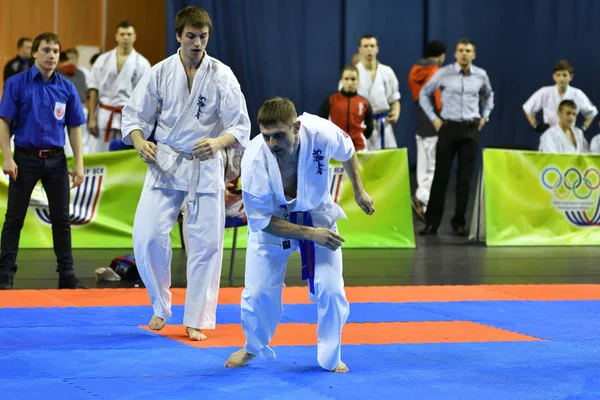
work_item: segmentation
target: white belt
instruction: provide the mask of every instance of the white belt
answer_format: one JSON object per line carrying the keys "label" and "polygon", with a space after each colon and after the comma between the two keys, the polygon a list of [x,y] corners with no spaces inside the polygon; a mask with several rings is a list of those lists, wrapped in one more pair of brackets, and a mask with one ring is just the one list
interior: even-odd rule
{"label": "white belt", "polygon": [[184,158],[192,161],[192,175],[188,185],[188,190],[186,198],[188,202],[194,202],[196,197],[196,193],[199,182],[200,170],[200,160],[193,157],[192,153],[188,152],[181,152],[166,144],[158,143],[158,150],[173,154],[177,154],[177,156],[169,168],[165,170],[158,165],[163,171],[160,178],[162,181],[166,183],[164,178],[168,177],[173,175],[178,166],[179,161]]}

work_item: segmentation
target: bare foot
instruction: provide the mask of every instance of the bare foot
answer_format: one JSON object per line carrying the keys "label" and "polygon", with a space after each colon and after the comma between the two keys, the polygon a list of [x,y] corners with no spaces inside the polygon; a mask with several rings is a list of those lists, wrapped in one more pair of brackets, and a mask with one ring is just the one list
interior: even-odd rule
{"label": "bare foot", "polygon": [[166,320],[159,317],[155,315],[154,314],[148,325],[151,330],[155,330],[158,331],[162,329],[166,324]]}
{"label": "bare foot", "polygon": [[202,333],[200,329],[193,328],[189,327],[186,327],[186,331],[189,335],[189,339],[195,341],[203,341],[207,340],[207,336],[203,333]]}
{"label": "bare foot", "polygon": [[245,347],[235,352],[234,352],[224,364],[225,367],[234,368],[238,368],[246,366],[255,356],[246,352]]}
{"label": "bare foot", "polygon": [[339,373],[345,373],[349,372],[349,369],[346,365],[346,364],[341,361],[340,361],[339,365],[334,369],[330,372]]}

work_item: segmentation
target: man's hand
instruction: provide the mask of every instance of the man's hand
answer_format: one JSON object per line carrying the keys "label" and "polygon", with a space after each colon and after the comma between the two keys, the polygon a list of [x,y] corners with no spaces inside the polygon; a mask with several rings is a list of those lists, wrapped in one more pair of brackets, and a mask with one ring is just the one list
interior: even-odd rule
{"label": "man's hand", "polygon": [[91,115],[88,120],[88,132],[95,137],[98,137],[98,130],[97,121],[95,117],[91,117]]}
{"label": "man's hand", "polygon": [[444,123],[443,120],[438,117],[432,121],[432,123],[436,132],[440,132],[439,131]]}
{"label": "man's hand", "polygon": [[13,179],[13,181],[16,181],[18,173],[18,167],[16,163],[12,157],[8,158],[6,158],[3,163],[3,173],[9,175],[9,177]]}
{"label": "man's hand", "polygon": [[198,158],[201,161],[205,161],[213,157],[213,155],[220,151],[223,147],[220,140],[217,138],[209,138],[207,139],[203,139],[196,143],[193,149],[192,154],[194,158]]}
{"label": "man's hand", "polygon": [[385,119],[385,120],[391,124],[394,124],[398,121],[399,117],[399,113],[393,110],[389,110],[388,114]]}
{"label": "man's hand", "polygon": [[368,215],[372,215],[374,212],[374,206],[372,197],[364,190],[362,190],[356,193],[355,194],[355,200],[358,206]]}
{"label": "man's hand", "polygon": [[140,157],[144,162],[148,164],[156,162],[157,146],[153,143],[145,140],[141,140],[134,142],[134,146]]}
{"label": "man's hand", "polygon": [[480,131],[482,130],[483,126],[487,123],[487,119],[482,117],[483,118],[480,118],[478,129]]}
{"label": "man's hand", "polygon": [[240,193],[234,193],[232,192],[236,189],[234,184],[230,182],[226,184],[226,188],[224,198],[225,196],[225,204],[228,204],[238,200],[242,198],[242,194]]}
{"label": "man's hand", "polygon": [[337,250],[345,240],[339,235],[333,231],[329,229],[325,228],[313,228],[310,235],[309,240],[310,240],[333,251]]}
{"label": "man's hand", "polygon": [[74,188],[79,186],[83,183],[84,177],[84,171],[83,164],[75,164],[74,168],[73,169],[70,173],[73,182],[71,188]]}

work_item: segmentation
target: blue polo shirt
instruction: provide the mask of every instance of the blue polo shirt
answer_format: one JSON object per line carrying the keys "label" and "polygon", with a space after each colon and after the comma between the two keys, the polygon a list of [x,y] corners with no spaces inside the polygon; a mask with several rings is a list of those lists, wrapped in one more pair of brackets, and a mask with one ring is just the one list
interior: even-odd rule
{"label": "blue polo shirt", "polygon": [[10,77],[5,83],[2,99],[0,103],[0,117],[7,118],[13,120],[12,129],[16,146],[31,149],[48,149],[56,147],[65,147],[65,126],[72,127],[83,125],[86,121],[78,94],[74,85],[64,77],[54,72],[49,80],[45,81],[36,65],[26,71]]}

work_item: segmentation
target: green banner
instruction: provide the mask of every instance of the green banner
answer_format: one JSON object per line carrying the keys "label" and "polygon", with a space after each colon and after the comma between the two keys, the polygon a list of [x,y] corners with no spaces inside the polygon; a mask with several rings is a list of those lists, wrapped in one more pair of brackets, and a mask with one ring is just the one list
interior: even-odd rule
{"label": "green banner", "polygon": [[[347,215],[348,220],[338,220],[338,228],[340,235],[346,240],[342,248],[415,248],[414,230],[412,212],[407,149],[396,149],[371,152],[357,152],[361,175],[366,190],[374,199],[375,214],[368,216],[356,205],[351,183],[345,174],[340,163],[332,162],[329,168],[331,194]],[[245,227],[238,230],[238,247],[245,248],[247,231]],[[232,230],[227,229],[225,233],[225,248],[230,248],[233,235]]]}
{"label": "green banner", "polygon": [[[71,190],[70,218],[72,230],[72,248],[131,248],[134,217],[146,173],[147,167],[139,158],[135,150],[84,155],[85,179],[81,186]],[[34,190],[20,239],[20,248],[52,248],[51,224],[47,204],[47,198],[40,183]],[[8,177],[3,174],[0,183],[0,215],[4,217],[6,210],[8,186]],[[176,228],[172,233],[173,247],[181,247],[181,241]],[[69,157],[69,167],[73,166],[73,160]]]}
{"label": "green banner", "polygon": [[[358,154],[364,186],[375,200],[376,213],[372,216],[365,215],[355,203],[352,188],[340,165],[334,164],[330,166],[331,191],[334,197],[347,214],[349,220],[341,220],[338,224],[341,235],[346,239],[345,248],[415,248],[411,209],[407,154],[406,149],[400,149]],[[147,169],[134,150],[88,155],[84,156],[85,180],[81,187],[71,190],[70,218],[72,226],[72,242],[74,248],[131,248],[134,216]],[[20,248],[51,248],[53,243],[46,196],[39,183],[32,195],[20,242]],[[0,215],[4,216],[6,211],[8,184],[8,176],[0,175]],[[246,227],[241,227],[238,231],[237,247],[244,248],[246,243]],[[182,247],[177,224],[171,235],[173,248]],[[231,248],[233,229],[225,229],[225,248]]]}
{"label": "green banner", "polygon": [[600,157],[592,155],[564,155],[533,152],[494,150],[490,149],[483,151],[487,242],[489,246],[557,246],[572,245],[587,246],[600,244],[600,166]]}

